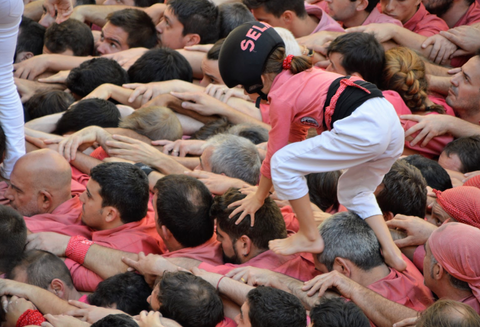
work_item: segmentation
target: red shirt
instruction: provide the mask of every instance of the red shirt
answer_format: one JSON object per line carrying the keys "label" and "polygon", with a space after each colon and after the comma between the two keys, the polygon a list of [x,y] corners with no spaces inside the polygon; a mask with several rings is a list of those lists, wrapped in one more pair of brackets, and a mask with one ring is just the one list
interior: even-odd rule
{"label": "red shirt", "polygon": [[479,3],[476,1],[472,3],[467,11],[457,22],[453,27],[455,27],[465,25],[471,25],[477,22],[480,22],[480,7]]}
{"label": "red shirt", "polygon": [[479,314],[480,314],[480,305],[479,301],[475,298],[476,297],[472,295],[460,301],[461,302],[470,306]]}
{"label": "red shirt", "polygon": [[422,2],[420,5],[416,13],[405,23],[403,27],[413,32],[427,37],[438,34],[441,31],[447,31],[449,28],[447,24],[440,18],[435,15],[429,13],[426,9]]}
{"label": "red shirt", "polygon": [[373,23],[391,23],[402,27],[403,25],[400,21],[392,17],[382,13],[381,12],[376,6],[362,24],[363,27],[363,25],[367,25]]}
{"label": "red shirt", "polygon": [[215,235],[211,239],[203,244],[196,247],[190,247],[170,252],[163,254],[163,257],[168,258],[180,257],[184,257],[193,259],[201,261],[213,265],[219,265],[223,264],[223,254],[221,246],[221,243],[217,241]]}

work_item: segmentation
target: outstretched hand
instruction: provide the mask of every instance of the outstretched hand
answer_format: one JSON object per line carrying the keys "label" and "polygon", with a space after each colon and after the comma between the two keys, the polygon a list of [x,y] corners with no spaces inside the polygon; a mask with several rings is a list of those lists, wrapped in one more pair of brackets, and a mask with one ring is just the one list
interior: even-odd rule
{"label": "outstretched hand", "polygon": [[264,203],[264,199],[259,199],[256,193],[250,193],[243,199],[232,203],[227,207],[232,208],[238,206],[229,216],[229,218],[233,218],[236,214],[241,213],[240,217],[236,220],[235,225],[241,223],[246,216],[250,214],[251,220],[251,227],[253,227],[255,219],[255,214],[260,208]]}

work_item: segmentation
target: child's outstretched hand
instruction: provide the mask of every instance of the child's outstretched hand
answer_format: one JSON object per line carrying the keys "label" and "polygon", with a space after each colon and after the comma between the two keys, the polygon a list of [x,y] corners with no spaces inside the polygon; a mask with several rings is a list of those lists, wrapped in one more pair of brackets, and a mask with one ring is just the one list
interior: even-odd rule
{"label": "child's outstretched hand", "polygon": [[258,209],[264,204],[264,199],[259,199],[256,193],[250,193],[243,199],[232,203],[227,207],[231,208],[237,206],[239,206],[230,214],[229,218],[235,217],[234,216],[239,213],[242,212],[239,218],[235,222],[237,225],[244,219],[246,215],[250,215],[251,219],[251,227],[254,227],[255,214]]}

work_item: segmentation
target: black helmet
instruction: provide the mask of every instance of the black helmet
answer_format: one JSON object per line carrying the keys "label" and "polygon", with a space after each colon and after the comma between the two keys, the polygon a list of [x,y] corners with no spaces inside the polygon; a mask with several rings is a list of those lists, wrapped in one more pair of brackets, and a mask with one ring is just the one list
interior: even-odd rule
{"label": "black helmet", "polygon": [[220,51],[218,64],[220,73],[225,84],[230,88],[234,87],[238,85],[242,85],[248,93],[260,93],[263,86],[261,78],[266,61],[276,48],[285,46],[284,42],[277,32],[268,24],[257,22],[250,22],[241,25],[234,29],[228,36],[222,46]]}

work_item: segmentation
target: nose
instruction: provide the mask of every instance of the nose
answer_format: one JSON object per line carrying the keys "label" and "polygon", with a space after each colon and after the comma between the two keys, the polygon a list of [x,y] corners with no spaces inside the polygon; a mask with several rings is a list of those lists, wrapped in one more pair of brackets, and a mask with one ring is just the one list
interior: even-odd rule
{"label": "nose", "polygon": [[85,204],[85,200],[86,192],[85,190],[84,192],[80,194],[79,199],[83,204]]}
{"label": "nose", "polygon": [[462,74],[462,72],[460,72],[458,73],[453,76],[452,76],[450,81],[453,86],[458,87],[459,83],[460,77]]}
{"label": "nose", "polygon": [[12,201],[14,199],[13,194],[11,191],[11,185],[9,185],[4,194],[4,195],[8,200]]}
{"label": "nose", "polygon": [[386,12],[391,13],[395,8],[393,1],[388,1],[388,0],[383,3],[385,3],[384,10]]}
{"label": "nose", "polygon": [[240,314],[238,314],[235,318],[234,320],[237,325],[241,324],[240,323]]}
{"label": "nose", "polygon": [[99,42],[97,47],[96,50],[100,55],[102,55],[106,53],[106,47],[104,42]]}
{"label": "nose", "polygon": [[163,32],[163,25],[164,19],[161,19],[159,23],[156,25],[156,29],[157,33],[162,34]]}

